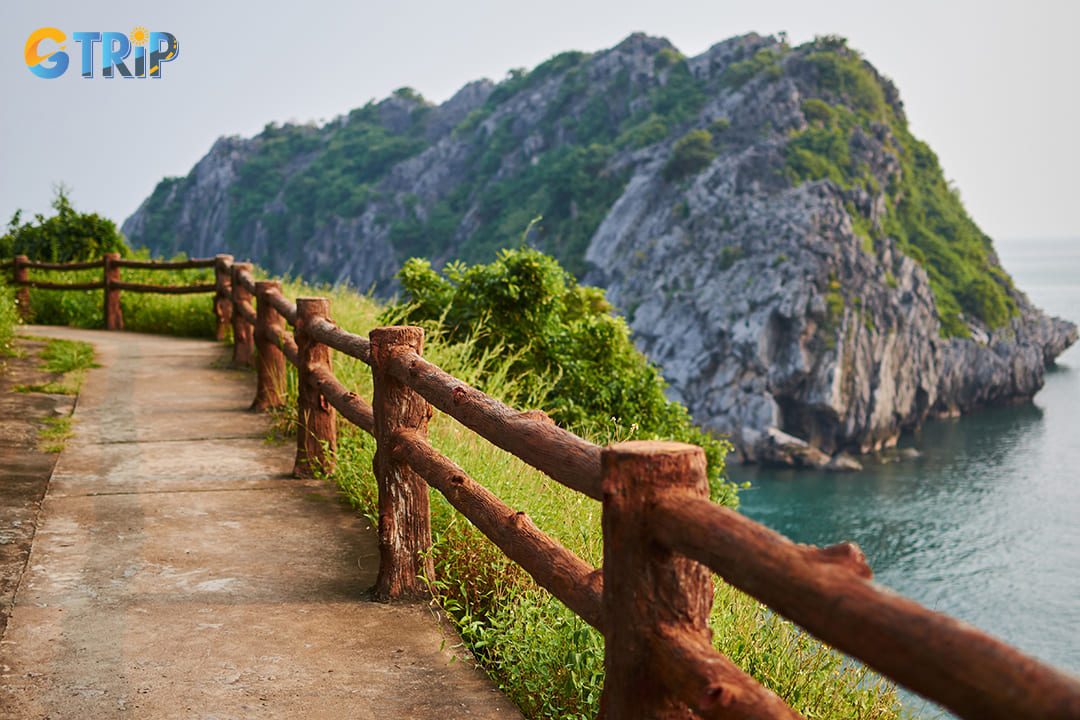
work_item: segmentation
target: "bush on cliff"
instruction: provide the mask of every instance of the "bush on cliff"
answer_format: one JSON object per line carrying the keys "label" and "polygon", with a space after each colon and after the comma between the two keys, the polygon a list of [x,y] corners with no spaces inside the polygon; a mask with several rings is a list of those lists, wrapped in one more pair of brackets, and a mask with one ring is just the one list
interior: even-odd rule
{"label": "bush on cliff", "polygon": [[734,488],[722,479],[724,457],[731,446],[695,427],[685,407],[666,399],[660,371],[634,347],[624,320],[613,314],[600,289],[579,286],[555,259],[533,249],[503,250],[495,262],[485,265],[451,264],[440,276],[425,259],[410,259],[398,274],[406,299],[380,316],[385,323],[401,321],[429,326],[458,344],[468,342],[477,357],[499,346],[509,349],[515,359],[509,372],[520,382],[522,391],[531,394],[543,385],[542,407],[559,423],[588,435],[604,435],[614,423],[633,430],[634,438],[664,438],[697,444],[705,449],[709,464],[709,476],[714,498],[727,504],[736,504]]}

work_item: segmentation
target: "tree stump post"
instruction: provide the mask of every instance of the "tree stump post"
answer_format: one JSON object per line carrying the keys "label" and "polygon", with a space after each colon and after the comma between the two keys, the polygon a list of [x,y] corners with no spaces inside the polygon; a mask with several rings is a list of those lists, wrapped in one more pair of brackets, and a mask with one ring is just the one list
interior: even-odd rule
{"label": "tree stump post", "polygon": [[329,476],[335,468],[336,440],[336,412],[318,390],[310,384],[311,368],[316,365],[322,365],[332,371],[332,364],[330,348],[313,340],[307,332],[308,325],[317,318],[329,318],[330,302],[324,298],[298,298],[295,335],[298,351],[298,411],[297,452],[293,472],[294,476],[300,478],[312,478],[319,472]]}
{"label": "tree stump post", "polygon": [[422,354],[424,331],[420,327],[398,326],[373,329],[369,334],[374,385],[372,403],[377,447],[373,462],[378,489],[380,567],[374,591],[375,599],[385,602],[394,599],[413,599],[428,596],[425,579],[434,579],[434,563],[430,556],[431,540],[429,494],[427,483],[405,462],[394,455],[393,434],[400,429],[410,429],[426,440],[432,409],[427,401],[388,372],[389,365],[397,354],[408,351]]}
{"label": "tree stump post", "polygon": [[120,281],[120,269],[114,263],[121,258],[118,253],[107,253],[104,258],[104,322],[106,330],[123,330],[123,321],[120,300],[120,290],[112,285]]}
{"label": "tree stump post", "polygon": [[[20,318],[26,322],[30,319],[31,311],[29,289],[26,285],[18,287],[16,294],[16,301]],[[24,255],[19,255],[14,258],[13,269],[13,280],[15,284],[24,283],[29,282],[28,271],[26,265],[29,261],[28,257]]]}
{"label": "tree stump post", "polygon": [[281,283],[277,281],[261,281],[256,283],[257,323],[254,332],[257,356],[257,394],[250,409],[259,411],[283,406],[284,402],[286,375],[286,358],[278,345],[271,337],[270,331],[274,331],[278,337],[283,337],[287,327],[286,320],[271,304],[267,296],[272,292],[281,293]]}
{"label": "tree stump post", "polygon": [[216,330],[216,340],[221,341],[225,340],[232,312],[231,299],[231,267],[233,260],[233,255],[220,254],[215,257],[214,270],[215,274],[215,286],[214,311],[217,323]]}
{"label": "tree stump post", "polygon": [[599,717],[611,720],[630,717],[654,720],[696,717],[687,706],[673,699],[660,677],[650,645],[654,629],[663,624],[668,632],[696,635],[711,643],[711,632],[707,624],[713,598],[711,572],[707,567],[663,547],[651,539],[647,515],[649,501],[658,493],[675,490],[708,498],[705,453],[700,447],[680,443],[651,441],[633,441],[610,446],[602,451],[603,491],[602,527],[604,548],[602,609],[604,619],[606,676]]}
{"label": "tree stump post", "polygon": [[252,272],[254,266],[250,263],[234,263],[232,267],[231,283],[233,312],[232,319],[234,342],[231,366],[235,368],[246,367],[252,367],[254,363],[254,350],[253,327],[240,311],[242,307],[253,310],[251,301],[252,297],[239,278],[241,272]]}

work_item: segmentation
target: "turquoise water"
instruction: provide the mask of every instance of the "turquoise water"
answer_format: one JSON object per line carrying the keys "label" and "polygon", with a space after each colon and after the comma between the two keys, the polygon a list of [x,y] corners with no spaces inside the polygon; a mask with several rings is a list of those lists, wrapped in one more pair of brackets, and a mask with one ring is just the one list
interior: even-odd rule
{"label": "turquoise water", "polygon": [[[834,474],[731,468],[731,479],[753,484],[741,493],[744,513],[798,542],[826,545],[845,540],[857,542],[867,556],[877,581],[927,606],[970,623],[1032,655],[1075,674],[1080,674],[1080,349],[1076,345],[1063,354],[1032,403],[986,411],[961,419],[928,423],[918,433],[901,441],[901,447],[914,447],[922,454],[918,459],[869,467],[860,473]],[[1080,323],[1080,243],[1080,239],[996,242],[1004,266],[1036,305],[1053,314]]]}

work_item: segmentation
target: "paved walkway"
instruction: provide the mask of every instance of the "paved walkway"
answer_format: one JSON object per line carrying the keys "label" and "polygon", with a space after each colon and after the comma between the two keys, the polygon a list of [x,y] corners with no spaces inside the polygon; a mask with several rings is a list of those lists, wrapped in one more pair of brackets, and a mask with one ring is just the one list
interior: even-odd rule
{"label": "paved walkway", "polygon": [[93,342],[103,367],[90,371],[74,413],[77,434],[60,457],[47,492],[30,557],[0,649],[0,720],[202,719],[518,718],[518,711],[480,674],[446,650],[458,642],[424,606],[381,605],[365,599],[377,571],[376,539],[367,522],[338,501],[334,489],[324,483],[290,479],[293,447],[266,444],[266,418],[246,411],[254,392],[253,374],[212,368],[224,352],[219,344],[166,337],[60,328],[27,328],[28,332]]}

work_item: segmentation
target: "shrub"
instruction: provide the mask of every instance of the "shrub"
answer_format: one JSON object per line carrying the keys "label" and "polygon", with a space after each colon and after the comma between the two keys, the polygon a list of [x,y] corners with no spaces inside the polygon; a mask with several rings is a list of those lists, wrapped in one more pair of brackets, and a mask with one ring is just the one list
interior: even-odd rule
{"label": "shrub", "polygon": [[707,129],[712,135],[719,135],[727,132],[730,128],[730,121],[726,118],[718,118],[710,123]]}
{"label": "shrub", "polygon": [[675,50],[670,48],[663,48],[654,56],[654,69],[658,72],[684,59],[682,55]]}
{"label": "shrub", "polygon": [[760,73],[764,72],[767,78],[771,81],[778,80],[783,74],[783,70],[778,63],[783,56],[770,48],[762,48],[757,51],[753,57],[747,60],[733,62],[723,72],[720,80],[723,85],[738,89],[744,85]]}
{"label": "shrub", "polygon": [[130,254],[130,250],[113,222],[96,214],[77,213],[71,204],[65,188],[61,186],[56,189],[52,205],[57,214],[47,219],[41,214],[35,215],[36,224],[32,222],[21,223],[21,210],[16,211],[8,225],[8,232],[0,238],[0,258],[8,258],[24,254],[31,260],[49,262],[80,262],[100,259],[106,253]]}
{"label": "shrub", "polygon": [[707,130],[699,129],[691,131],[675,143],[671,155],[662,168],[662,177],[669,182],[691,175],[695,175],[705,169],[718,154],[712,146],[712,135]]}
{"label": "shrub", "polygon": [[694,426],[685,407],[666,399],[660,370],[635,349],[624,320],[613,314],[600,289],[578,286],[553,258],[533,249],[503,250],[494,263],[469,267],[459,262],[448,267],[443,278],[424,259],[409,260],[398,275],[406,295],[405,302],[388,310],[380,319],[427,324],[459,343],[471,342],[471,353],[481,355],[499,344],[516,356],[511,372],[522,381],[522,391],[529,395],[545,382],[544,409],[559,423],[586,435],[606,432],[613,422],[634,429],[635,437],[672,439],[702,445],[709,460],[710,485],[716,498],[735,504],[734,489],[722,480],[723,459],[730,447]]}

